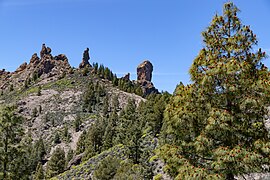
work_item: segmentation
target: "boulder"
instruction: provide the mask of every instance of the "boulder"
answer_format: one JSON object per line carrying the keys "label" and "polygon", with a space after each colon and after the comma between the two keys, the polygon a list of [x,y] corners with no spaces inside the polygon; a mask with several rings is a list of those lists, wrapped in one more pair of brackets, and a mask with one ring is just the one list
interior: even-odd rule
{"label": "boulder", "polygon": [[87,66],[91,66],[89,62],[90,58],[89,52],[89,48],[85,49],[87,50],[84,50],[82,62],[79,64],[79,68],[82,69]]}
{"label": "boulder", "polygon": [[152,77],[153,67],[152,63],[150,61],[146,60],[137,67],[137,80],[140,81],[149,81],[151,82]]}
{"label": "boulder", "polygon": [[68,161],[68,164],[66,168],[66,170],[68,170],[73,166],[79,165],[81,162],[84,155],[84,153],[81,153],[81,154],[74,156],[70,161],[69,163]]}

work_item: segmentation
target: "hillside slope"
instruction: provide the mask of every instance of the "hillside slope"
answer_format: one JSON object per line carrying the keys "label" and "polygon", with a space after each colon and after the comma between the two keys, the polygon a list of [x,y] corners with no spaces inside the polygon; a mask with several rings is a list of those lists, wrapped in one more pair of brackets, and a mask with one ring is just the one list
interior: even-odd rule
{"label": "hillside slope", "polygon": [[[77,158],[79,153],[77,153],[77,145],[81,135],[88,131],[98,119],[107,119],[114,111],[119,115],[125,108],[130,101],[134,101],[137,108],[141,102],[146,102],[146,99],[134,93],[127,92],[144,92],[144,96],[148,93],[159,93],[148,79],[145,84],[143,79],[140,79],[140,83],[124,78],[119,78],[115,79],[116,76],[107,68],[102,65],[93,64],[93,66],[88,62],[89,56],[87,49],[84,53],[82,62],[78,68],[73,68],[69,65],[67,57],[63,54],[52,56],[50,48],[43,45],[39,58],[36,53],[32,57],[29,64],[24,63],[14,72],[7,72],[4,70],[0,70],[0,86],[1,90],[0,101],[1,106],[12,105],[16,105],[19,115],[23,117],[24,141],[27,141],[30,137],[30,142],[31,149],[35,148],[37,144],[41,139],[45,149],[44,157],[40,158],[43,166],[43,170],[46,171],[47,165],[54,151],[58,148],[63,149],[67,157],[69,152],[73,152],[73,158]],[[119,153],[119,144],[111,148]],[[67,167],[71,158],[66,163],[66,170],[72,166]],[[150,89],[146,90],[146,84],[150,84]],[[103,156],[106,151],[102,152],[98,157]],[[28,177],[32,180],[34,172]],[[140,73],[150,73],[140,70]],[[81,163],[81,158],[76,164]],[[137,90],[142,87],[142,91]],[[80,123],[76,125],[78,119]],[[114,152],[109,150],[106,152]],[[37,164],[34,164],[35,169]]]}

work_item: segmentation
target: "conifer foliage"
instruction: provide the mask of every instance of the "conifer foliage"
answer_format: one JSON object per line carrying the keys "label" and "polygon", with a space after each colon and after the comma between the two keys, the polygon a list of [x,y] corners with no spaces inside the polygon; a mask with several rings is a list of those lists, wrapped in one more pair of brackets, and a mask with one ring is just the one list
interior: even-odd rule
{"label": "conifer foliage", "polygon": [[163,134],[166,139],[164,144],[159,152],[160,157],[165,161],[167,170],[170,174],[178,179],[188,179],[192,178],[207,179],[234,179],[234,176],[255,172],[262,172],[264,165],[269,164],[270,146],[269,140],[264,122],[267,111],[266,107],[268,103],[269,91],[269,74],[267,69],[261,62],[267,55],[259,49],[257,52],[251,48],[258,43],[256,36],[252,31],[249,26],[242,25],[240,19],[237,17],[238,9],[232,2],[224,4],[222,16],[215,15],[209,27],[202,33],[204,46],[195,59],[190,69],[190,73],[193,84],[185,86],[181,84],[177,87],[171,100],[165,111],[165,121],[163,127]]}
{"label": "conifer foliage", "polygon": [[11,179],[15,177],[20,173],[18,169],[17,170],[17,165],[21,165],[20,159],[21,149],[19,145],[21,141],[23,133],[22,124],[22,117],[18,116],[16,112],[16,107],[14,106],[8,106],[4,107],[1,107],[0,112],[0,179],[6,179],[11,178]]}

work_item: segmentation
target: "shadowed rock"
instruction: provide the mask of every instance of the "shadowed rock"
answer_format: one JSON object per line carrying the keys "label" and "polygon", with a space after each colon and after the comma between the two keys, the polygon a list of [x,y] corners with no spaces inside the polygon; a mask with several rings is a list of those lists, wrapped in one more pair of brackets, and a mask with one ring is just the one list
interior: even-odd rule
{"label": "shadowed rock", "polygon": [[16,70],[15,72],[20,72],[26,69],[27,67],[27,63],[25,62],[19,66]]}
{"label": "shadowed rock", "polygon": [[45,55],[50,55],[51,53],[51,48],[45,46],[47,45],[43,44],[42,43],[42,48],[40,52],[40,56],[41,60]]}
{"label": "shadowed rock", "polygon": [[38,56],[37,57],[37,53],[34,53],[31,58],[30,60],[30,64],[37,65],[38,64],[40,60]]}
{"label": "shadowed rock", "polygon": [[89,62],[90,58],[89,52],[89,48],[88,48],[84,51],[83,56],[83,58],[81,63],[79,65],[80,70],[81,69],[87,66],[91,66]]}
{"label": "shadowed rock", "polygon": [[126,75],[121,78],[125,80],[127,81],[130,81],[130,73],[127,73]]}

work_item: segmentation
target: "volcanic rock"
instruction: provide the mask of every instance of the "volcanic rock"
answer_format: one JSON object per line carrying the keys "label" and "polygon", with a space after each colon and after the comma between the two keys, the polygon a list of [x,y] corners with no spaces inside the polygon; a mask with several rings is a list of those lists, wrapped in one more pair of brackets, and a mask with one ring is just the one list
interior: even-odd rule
{"label": "volcanic rock", "polygon": [[125,80],[127,81],[130,81],[130,73],[127,73],[126,75],[121,78]]}
{"label": "volcanic rock", "polygon": [[19,66],[16,70],[15,72],[20,72],[26,69],[27,67],[27,63],[25,62]]}
{"label": "volcanic rock", "polygon": [[68,61],[68,59],[65,54],[60,54],[56,56],[55,55],[54,60],[64,61]]}
{"label": "volcanic rock", "polygon": [[84,50],[82,62],[79,64],[79,68],[81,69],[87,66],[91,66],[89,62],[90,57],[89,54],[89,48],[85,49],[87,50]]}
{"label": "volcanic rock", "polygon": [[51,48],[45,46],[47,45],[43,44],[42,47],[42,48],[40,52],[40,57],[41,59],[45,56],[43,55],[50,55],[51,53]]}
{"label": "volcanic rock", "polygon": [[146,96],[150,94],[154,93],[156,94],[160,92],[155,88],[155,87],[151,81],[152,77],[153,67],[152,63],[150,61],[146,60],[137,67],[137,81],[135,83],[140,85],[142,89],[143,93],[143,96]]}
{"label": "volcanic rock", "polygon": [[151,82],[152,77],[153,67],[152,63],[150,61],[146,60],[137,67],[137,80],[140,81],[149,81]]}
{"label": "volcanic rock", "polygon": [[6,73],[6,71],[7,70],[4,69],[0,70],[0,76]]}
{"label": "volcanic rock", "polygon": [[38,64],[40,60],[38,56],[37,57],[37,53],[34,53],[31,58],[30,60],[30,64],[37,65]]}

